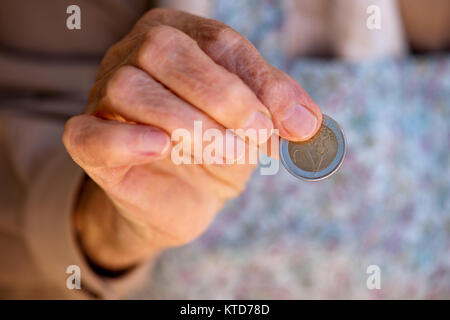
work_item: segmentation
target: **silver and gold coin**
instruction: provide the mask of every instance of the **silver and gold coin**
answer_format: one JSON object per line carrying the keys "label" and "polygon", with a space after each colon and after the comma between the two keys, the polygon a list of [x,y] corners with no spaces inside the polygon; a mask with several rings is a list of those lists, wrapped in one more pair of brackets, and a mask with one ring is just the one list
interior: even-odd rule
{"label": "silver and gold coin", "polygon": [[285,168],[295,177],[308,181],[316,181],[324,179],[336,172],[342,164],[346,153],[346,147],[345,138],[341,128],[331,117],[323,114],[323,122],[317,134],[307,141],[301,142],[294,142],[283,139],[280,142],[280,154],[281,160]]}

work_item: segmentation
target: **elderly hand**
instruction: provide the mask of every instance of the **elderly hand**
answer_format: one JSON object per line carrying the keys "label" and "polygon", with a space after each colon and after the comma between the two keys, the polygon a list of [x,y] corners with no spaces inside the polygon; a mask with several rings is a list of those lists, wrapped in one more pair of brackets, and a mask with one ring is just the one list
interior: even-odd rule
{"label": "elderly hand", "polygon": [[[268,64],[247,39],[223,23],[173,10],[155,9],[144,15],[126,37],[109,49],[104,58],[94,86],[91,91],[85,114],[74,117],[67,122],[62,140],[75,162],[82,167],[92,180],[86,181],[75,215],[75,225],[84,249],[92,261],[104,268],[117,270],[129,267],[151,256],[164,248],[187,243],[202,233],[227,200],[236,196],[243,190],[254,166],[249,164],[217,165],[198,164],[190,165],[175,165],[169,155],[172,147],[170,135],[178,128],[184,128],[193,134],[195,120],[202,122],[203,129],[214,128],[224,133],[226,129],[278,129],[280,136],[290,140],[306,140],[316,133],[322,121],[321,111],[299,84],[286,74]],[[244,140],[236,139],[242,144],[248,144]]]}

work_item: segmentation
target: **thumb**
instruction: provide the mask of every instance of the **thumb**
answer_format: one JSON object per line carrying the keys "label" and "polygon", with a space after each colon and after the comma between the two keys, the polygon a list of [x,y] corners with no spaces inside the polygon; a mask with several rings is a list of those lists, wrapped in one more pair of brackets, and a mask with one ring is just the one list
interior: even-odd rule
{"label": "thumb", "polygon": [[309,139],[317,133],[322,123],[322,113],[319,107],[311,98],[305,90],[292,78],[278,70],[271,74],[266,74],[267,79],[259,82],[261,86],[254,90],[259,93],[260,100],[268,107],[271,112],[275,128],[279,129],[280,136],[286,139],[294,141],[304,141]]}
{"label": "thumb", "polygon": [[104,167],[111,168],[127,165],[135,165],[142,164],[158,160],[166,156],[170,148],[170,138],[165,132],[157,128],[145,125],[124,123],[113,120],[106,120],[90,115],[80,115],[69,119],[65,126],[63,136],[63,143],[75,162],[85,169],[90,168]]}

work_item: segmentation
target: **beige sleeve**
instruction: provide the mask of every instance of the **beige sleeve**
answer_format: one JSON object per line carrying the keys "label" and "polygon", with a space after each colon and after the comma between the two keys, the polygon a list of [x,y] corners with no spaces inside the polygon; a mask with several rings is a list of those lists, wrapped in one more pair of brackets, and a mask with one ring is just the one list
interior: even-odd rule
{"label": "beige sleeve", "polygon": [[[68,116],[80,113],[84,107],[86,98],[95,78],[101,58],[109,47],[122,38],[142,15],[148,7],[148,0],[134,0],[82,1],[82,30],[68,30],[65,25],[67,1],[42,0],[38,3],[21,0],[0,1],[0,71],[0,252],[0,298],[69,298],[92,297],[112,298],[121,297],[136,288],[138,283],[146,284],[144,277],[148,272],[145,264],[120,277],[107,279],[95,273],[88,264],[76,240],[71,222],[72,212],[85,173],[68,157],[61,140],[62,129]],[[66,287],[67,269],[71,265],[79,265],[81,273],[81,290],[70,290]]]}
{"label": "beige sleeve", "polygon": [[[9,261],[10,276],[9,283],[11,292],[21,292],[19,297],[38,298],[48,297],[65,299],[84,297],[115,298],[124,297],[146,281],[146,277],[149,272],[147,264],[140,265],[122,276],[114,278],[107,278],[96,274],[88,264],[78,244],[72,223],[72,213],[84,175],[82,169],[75,164],[65,150],[61,140],[64,120],[41,118],[39,113],[18,112],[20,107],[6,108],[12,112],[0,112],[1,146],[5,152],[2,156],[5,168],[0,168],[0,174],[3,178],[7,177],[10,181],[2,181],[4,186],[20,185],[24,192],[18,192],[16,196],[4,200],[10,203],[2,203],[2,207],[15,208],[11,210],[2,210],[0,217],[0,224],[10,224],[8,230],[15,233],[15,237],[0,237],[9,241],[17,241],[24,245],[19,246],[3,243],[1,247],[14,248],[14,250],[24,252],[12,252],[9,256],[28,256],[27,269],[21,274],[13,272],[15,268],[21,269],[25,260]],[[81,290],[69,290],[66,285],[67,278],[71,275],[66,273],[67,268],[72,265],[79,266],[81,273]],[[7,298],[9,289],[5,283],[0,283],[0,287]],[[29,102],[29,107],[36,106],[35,110],[41,110],[37,102]],[[64,109],[64,103],[58,102],[54,110]],[[31,274],[30,281],[23,281],[23,274]],[[0,263],[0,274],[2,270],[5,263]],[[47,114],[52,107],[46,106]],[[22,286],[18,291],[16,286]],[[5,230],[0,228],[0,233]]]}

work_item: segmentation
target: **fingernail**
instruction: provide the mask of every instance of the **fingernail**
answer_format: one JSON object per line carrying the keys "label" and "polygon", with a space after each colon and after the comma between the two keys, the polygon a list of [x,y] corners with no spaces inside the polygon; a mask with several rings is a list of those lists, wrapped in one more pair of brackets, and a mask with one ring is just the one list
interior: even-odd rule
{"label": "fingernail", "polygon": [[[267,117],[266,115],[259,111],[255,111],[250,117],[242,129],[246,130],[251,129],[255,129],[259,141],[252,141],[259,145],[266,142],[272,134],[273,130],[273,125],[272,120]],[[251,139],[250,135],[248,139]]]}
{"label": "fingernail", "polygon": [[170,144],[170,140],[167,134],[159,130],[147,129],[140,136],[139,141],[136,146],[138,152],[150,155],[157,154],[164,154],[168,149]]}
{"label": "fingernail", "polygon": [[281,120],[282,125],[292,136],[301,140],[305,140],[312,137],[318,124],[318,120],[314,114],[307,108],[301,105],[294,105],[285,112],[284,116]]}

